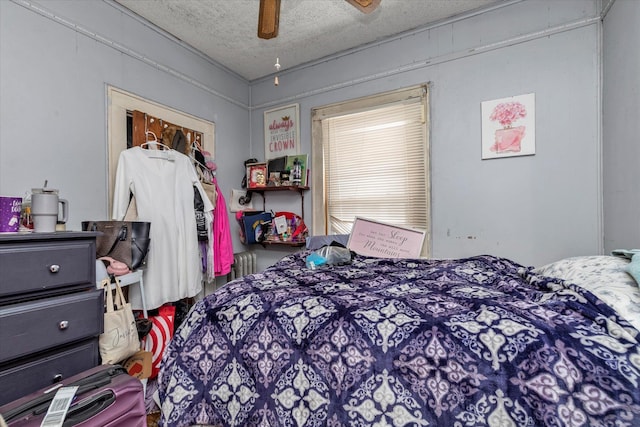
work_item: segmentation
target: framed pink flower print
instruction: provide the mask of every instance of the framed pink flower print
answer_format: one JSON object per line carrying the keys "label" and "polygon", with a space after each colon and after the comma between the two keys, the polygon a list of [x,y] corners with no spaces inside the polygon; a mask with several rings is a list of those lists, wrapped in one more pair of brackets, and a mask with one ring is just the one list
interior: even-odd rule
{"label": "framed pink flower print", "polygon": [[482,127],[482,159],[488,159],[528,155],[535,155],[535,93],[481,102]]}

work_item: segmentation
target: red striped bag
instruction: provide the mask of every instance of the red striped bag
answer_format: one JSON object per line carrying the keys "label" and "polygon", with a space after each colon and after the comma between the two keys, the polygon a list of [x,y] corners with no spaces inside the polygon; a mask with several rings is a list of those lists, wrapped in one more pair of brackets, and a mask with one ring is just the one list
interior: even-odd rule
{"label": "red striped bag", "polygon": [[169,304],[165,304],[158,309],[158,315],[149,317],[153,325],[145,340],[145,349],[152,353],[152,366],[150,378],[154,378],[158,375],[161,365],[163,353],[172,337],[174,332],[175,316],[175,306]]}

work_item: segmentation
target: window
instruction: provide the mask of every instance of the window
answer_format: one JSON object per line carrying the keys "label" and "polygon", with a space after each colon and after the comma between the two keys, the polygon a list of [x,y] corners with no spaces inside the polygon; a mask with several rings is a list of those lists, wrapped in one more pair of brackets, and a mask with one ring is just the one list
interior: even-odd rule
{"label": "window", "polygon": [[345,234],[350,232],[355,217],[367,218],[396,225],[426,230],[429,237],[430,213],[427,87],[421,86],[318,108],[312,110],[312,145],[313,201],[314,209],[313,226],[316,234]]}

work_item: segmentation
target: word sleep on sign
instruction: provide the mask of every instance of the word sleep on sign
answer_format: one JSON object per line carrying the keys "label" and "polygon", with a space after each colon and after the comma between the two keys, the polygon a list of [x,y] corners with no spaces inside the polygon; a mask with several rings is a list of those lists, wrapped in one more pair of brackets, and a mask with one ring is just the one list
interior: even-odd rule
{"label": "word sleep on sign", "polygon": [[355,220],[347,245],[349,249],[361,255],[390,258],[419,258],[422,250],[422,246],[424,242],[425,232],[409,228],[396,226],[358,217]]}

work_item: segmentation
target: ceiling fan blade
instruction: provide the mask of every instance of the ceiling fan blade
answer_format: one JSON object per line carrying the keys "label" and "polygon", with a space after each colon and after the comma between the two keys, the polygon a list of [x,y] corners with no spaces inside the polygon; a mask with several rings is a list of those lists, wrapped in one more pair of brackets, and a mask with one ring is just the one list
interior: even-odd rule
{"label": "ceiling fan blade", "polygon": [[345,0],[350,4],[357,8],[359,10],[364,13],[369,13],[376,9],[380,5],[381,0]]}
{"label": "ceiling fan blade", "polygon": [[259,38],[266,39],[270,39],[276,37],[278,34],[280,7],[280,0],[260,0],[259,13],[258,29],[257,33]]}

